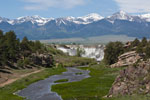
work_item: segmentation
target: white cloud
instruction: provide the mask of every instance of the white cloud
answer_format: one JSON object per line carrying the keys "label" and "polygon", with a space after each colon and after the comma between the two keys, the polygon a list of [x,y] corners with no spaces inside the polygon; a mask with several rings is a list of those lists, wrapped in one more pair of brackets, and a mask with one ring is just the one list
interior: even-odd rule
{"label": "white cloud", "polygon": [[116,1],[120,8],[120,10],[127,11],[125,12],[132,13],[145,13],[150,12],[150,0],[113,0]]}
{"label": "white cloud", "polygon": [[27,10],[42,10],[47,9],[52,7],[57,8],[66,8],[64,9],[72,8],[76,6],[83,5],[86,3],[84,2],[88,0],[22,0],[28,4],[23,7]]}

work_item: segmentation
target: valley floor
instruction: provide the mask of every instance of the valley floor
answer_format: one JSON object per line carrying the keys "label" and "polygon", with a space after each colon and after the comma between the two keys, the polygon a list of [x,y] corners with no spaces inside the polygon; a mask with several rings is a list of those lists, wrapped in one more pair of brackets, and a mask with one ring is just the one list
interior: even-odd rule
{"label": "valley floor", "polygon": [[[107,65],[103,64],[99,64],[101,65],[92,65],[88,67],[83,67],[80,69],[86,70],[90,70],[90,76],[92,76],[88,78],[78,82],[74,82],[70,83],[59,84],[52,86],[52,91],[56,92],[60,95],[62,96],[63,100],[149,100],[149,98],[150,97],[141,95],[127,96],[121,96],[113,98],[104,98],[108,93],[116,77],[119,73],[122,68],[113,68],[104,67]],[[0,100],[23,100],[23,98],[17,96],[13,94],[13,93],[26,87],[30,84],[43,79],[52,75],[60,74],[67,70],[64,68],[61,67],[57,68],[45,68],[30,72],[29,71],[21,72],[17,72],[21,75],[19,79],[19,76],[18,79],[14,82],[10,84],[0,88]],[[28,72],[27,74],[22,74],[22,76],[21,73],[25,73]]]}

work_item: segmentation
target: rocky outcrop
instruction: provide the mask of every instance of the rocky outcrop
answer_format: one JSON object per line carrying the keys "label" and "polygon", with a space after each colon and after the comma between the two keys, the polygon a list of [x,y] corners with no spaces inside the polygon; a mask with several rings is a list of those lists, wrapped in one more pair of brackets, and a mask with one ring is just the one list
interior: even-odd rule
{"label": "rocky outcrop", "polygon": [[118,62],[114,64],[113,64],[110,66],[111,68],[123,66],[127,66],[133,64],[143,57],[144,56],[137,53],[135,52],[137,51],[131,51],[126,53],[125,53],[118,57]]}
{"label": "rocky outcrop", "polygon": [[32,54],[31,59],[31,60],[33,63],[33,64],[47,67],[51,67],[54,63],[54,61],[52,55],[48,54]]}
{"label": "rocky outcrop", "polygon": [[137,94],[146,94],[150,93],[150,60],[146,60],[148,61],[141,61],[140,63],[132,65],[125,69],[121,71],[119,76],[116,79],[112,86],[112,87],[109,92],[108,97],[110,97],[120,95],[131,95],[136,93]]}

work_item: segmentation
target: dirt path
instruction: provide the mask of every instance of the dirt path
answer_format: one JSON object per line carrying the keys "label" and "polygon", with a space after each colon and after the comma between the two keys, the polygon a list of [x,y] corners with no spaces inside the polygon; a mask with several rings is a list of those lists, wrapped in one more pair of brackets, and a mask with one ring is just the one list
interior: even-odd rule
{"label": "dirt path", "polygon": [[9,79],[5,82],[1,84],[0,83],[0,87],[4,87],[4,86],[12,83],[15,82],[15,81],[30,75],[36,73],[43,71],[45,69],[40,69],[42,70],[39,70],[29,73],[21,75],[17,78],[11,79]]}

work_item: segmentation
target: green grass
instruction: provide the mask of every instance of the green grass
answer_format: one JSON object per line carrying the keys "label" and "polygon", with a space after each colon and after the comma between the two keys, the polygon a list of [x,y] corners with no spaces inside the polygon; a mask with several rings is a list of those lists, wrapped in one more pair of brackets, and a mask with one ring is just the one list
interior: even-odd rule
{"label": "green grass", "polygon": [[74,43],[81,44],[93,44],[91,45],[96,44],[105,44],[111,41],[113,42],[114,41],[120,41],[124,42],[131,41],[135,39],[135,37],[129,37],[125,35],[105,35],[101,36],[92,37],[82,38],[70,38],[56,39],[45,40],[41,40],[41,42],[45,43],[49,43],[64,44],[70,44]]}
{"label": "green grass", "polygon": [[108,92],[114,81],[116,76],[117,76],[120,69],[116,68],[116,69],[107,68],[102,64],[101,65],[97,65],[90,67],[83,68],[81,69],[88,70],[92,71],[90,73],[91,77],[83,80],[79,82],[66,83],[60,84],[59,84],[52,86],[52,91],[54,91],[61,95],[64,100],[100,100],[104,97],[103,96],[107,95]]}
{"label": "green grass", "polygon": [[66,82],[68,82],[68,79],[61,79],[59,80],[53,82],[55,83]]}
{"label": "green grass", "polygon": [[77,75],[82,75],[84,73],[74,73]]}
{"label": "green grass", "polygon": [[77,66],[88,65],[92,63],[92,64],[97,62],[95,61],[97,60],[93,59],[80,57],[72,56],[66,56],[62,55],[64,56],[60,55],[56,55],[58,56],[54,56],[54,60],[55,58],[59,64],[60,63],[65,67],[72,67]]}
{"label": "green grass", "polygon": [[2,88],[0,88],[0,100],[22,100],[24,99],[15,95],[13,95],[13,93],[26,87],[30,84],[35,82],[46,78],[52,75],[59,74],[60,74],[65,71],[67,70],[64,68],[47,68],[41,72],[34,74],[31,75],[22,79],[18,80],[15,82]]}
{"label": "green grass", "polygon": [[124,67],[122,68],[115,68],[113,69],[105,67],[105,65],[104,64],[98,65],[97,65],[89,67],[83,67],[79,69],[88,70],[92,71],[90,73],[91,77],[78,82],[66,83],[54,85],[52,87],[52,91],[54,91],[58,93],[58,94],[62,96],[63,100],[149,100],[150,96],[146,95],[139,95],[125,96],[121,96],[110,98],[104,98],[108,93],[116,77],[119,73],[120,70],[124,69]]}

